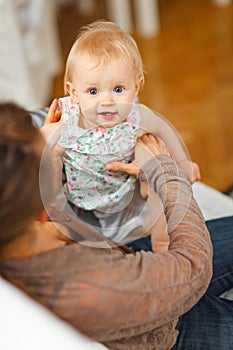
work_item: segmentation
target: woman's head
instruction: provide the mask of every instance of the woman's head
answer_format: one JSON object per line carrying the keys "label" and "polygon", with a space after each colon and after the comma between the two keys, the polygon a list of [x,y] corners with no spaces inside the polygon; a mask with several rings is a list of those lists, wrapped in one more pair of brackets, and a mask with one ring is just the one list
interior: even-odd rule
{"label": "woman's head", "polygon": [[97,21],[83,28],[80,33],[70,52],[66,65],[65,82],[65,87],[75,103],[79,103],[82,114],[86,116],[87,128],[101,125],[108,126],[110,119],[110,124],[114,124],[122,122],[125,118],[121,113],[117,113],[119,108],[114,109],[114,107],[122,105],[132,104],[140,89],[143,84],[144,79],[142,59],[136,43],[130,35],[126,33],[117,25],[111,22]]}
{"label": "woman's head", "polygon": [[40,160],[45,144],[45,142],[39,130],[32,123],[30,115],[22,108],[12,103],[1,103],[0,106],[0,202],[0,245],[9,242],[23,233],[27,227],[34,219],[38,218],[43,209],[42,199],[41,201],[39,182]]}

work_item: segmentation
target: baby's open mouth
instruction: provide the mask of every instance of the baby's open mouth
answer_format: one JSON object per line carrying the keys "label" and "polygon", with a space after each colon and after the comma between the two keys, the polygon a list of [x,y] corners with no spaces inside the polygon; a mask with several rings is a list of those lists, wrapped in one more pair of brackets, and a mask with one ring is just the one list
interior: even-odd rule
{"label": "baby's open mouth", "polygon": [[117,113],[116,112],[112,112],[104,111],[100,113],[97,114],[99,115],[103,117],[103,118],[107,120],[111,120],[114,119]]}

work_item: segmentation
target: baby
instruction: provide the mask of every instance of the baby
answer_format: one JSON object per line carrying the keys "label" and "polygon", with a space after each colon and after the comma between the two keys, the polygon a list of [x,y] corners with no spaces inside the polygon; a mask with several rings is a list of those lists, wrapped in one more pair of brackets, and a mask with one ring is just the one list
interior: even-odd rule
{"label": "baby", "polygon": [[[148,223],[149,211],[145,189],[139,190],[139,185],[136,178],[125,173],[114,173],[106,170],[106,163],[113,161],[120,161],[129,162],[133,160],[137,138],[147,132],[160,137],[165,143],[177,164],[185,170],[191,182],[199,180],[200,176],[199,169],[196,164],[189,161],[186,153],[176,133],[168,123],[145,106],[134,103],[144,82],[143,64],[139,50],[133,38],[114,23],[103,21],[97,21],[83,28],[72,47],[67,60],[64,82],[65,89],[69,96],[59,99],[59,104],[62,115],[60,122],[60,135],[57,146],[58,153],[62,155],[66,178],[66,182],[64,186],[66,196],[74,211],[79,209],[93,212],[100,223],[102,235],[118,243],[126,242],[134,238],[138,231],[154,236],[153,243],[156,242],[156,223]],[[154,251],[161,249],[154,243]],[[168,242],[168,238],[166,234],[163,241]]]}

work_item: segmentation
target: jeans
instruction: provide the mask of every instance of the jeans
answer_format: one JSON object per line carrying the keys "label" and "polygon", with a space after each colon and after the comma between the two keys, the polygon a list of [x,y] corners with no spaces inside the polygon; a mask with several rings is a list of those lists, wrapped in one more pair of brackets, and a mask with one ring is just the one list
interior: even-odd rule
{"label": "jeans", "polygon": [[[172,350],[228,350],[233,349],[233,301],[219,297],[224,291],[233,288],[233,216],[208,221],[206,222],[211,238],[213,246],[213,275],[209,286],[205,294],[195,306],[185,314],[180,317],[176,328],[179,332],[177,340]],[[144,238],[128,245],[135,250],[151,250],[150,240],[148,236]]]}

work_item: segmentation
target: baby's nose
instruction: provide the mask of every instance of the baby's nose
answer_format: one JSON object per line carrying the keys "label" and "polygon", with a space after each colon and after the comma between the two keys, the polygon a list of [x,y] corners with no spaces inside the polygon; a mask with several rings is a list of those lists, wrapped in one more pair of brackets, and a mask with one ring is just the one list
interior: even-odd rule
{"label": "baby's nose", "polygon": [[101,105],[105,106],[109,106],[113,104],[114,102],[113,98],[111,93],[107,93],[103,94],[101,101]]}

